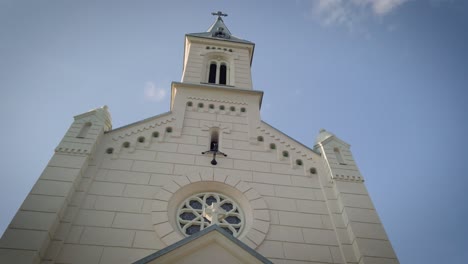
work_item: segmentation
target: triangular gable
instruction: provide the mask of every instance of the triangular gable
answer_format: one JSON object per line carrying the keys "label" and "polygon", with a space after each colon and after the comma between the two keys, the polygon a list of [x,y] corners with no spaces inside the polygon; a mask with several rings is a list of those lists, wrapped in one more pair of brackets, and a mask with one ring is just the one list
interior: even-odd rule
{"label": "triangular gable", "polygon": [[259,131],[269,136],[290,149],[295,150],[298,154],[305,155],[309,158],[311,158],[310,154],[321,155],[321,153],[305,145],[291,137],[285,133],[262,120],[261,124],[258,128]]}
{"label": "triangular gable", "polygon": [[175,120],[172,111],[164,113],[147,118],[139,121],[122,126],[106,132],[108,134],[112,134],[114,138],[123,138],[128,135],[137,133],[148,129],[153,128],[162,124],[165,124]]}
{"label": "triangular gable", "polygon": [[133,263],[134,264],[155,264],[176,263],[180,264],[191,263],[217,263],[221,262],[225,264],[252,263],[273,263],[236,238],[229,234],[217,225],[213,225],[205,229],[144,258]]}

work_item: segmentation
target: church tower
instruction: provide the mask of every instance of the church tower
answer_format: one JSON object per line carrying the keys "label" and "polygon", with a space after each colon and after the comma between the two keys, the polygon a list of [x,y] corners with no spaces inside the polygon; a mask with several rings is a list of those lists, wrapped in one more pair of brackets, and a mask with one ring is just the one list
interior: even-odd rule
{"label": "church tower", "polygon": [[186,34],[185,39],[182,81],[172,83],[170,111],[112,130],[110,114],[106,106],[77,116],[57,148],[49,163],[23,203],[0,241],[0,263],[70,264],[89,263],[103,264],[130,263],[197,263],[212,262],[235,263],[301,263],[394,264],[398,261],[364,185],[364,179],[354,161],[348,144],[329,132],[321,130],[313,148],[309,148],[261,120],[260,114],[263,92],[253,89],[251,70],[255,44],[234,36],[225,25],[222,12],[215,12],[216,20],[206,32]]}

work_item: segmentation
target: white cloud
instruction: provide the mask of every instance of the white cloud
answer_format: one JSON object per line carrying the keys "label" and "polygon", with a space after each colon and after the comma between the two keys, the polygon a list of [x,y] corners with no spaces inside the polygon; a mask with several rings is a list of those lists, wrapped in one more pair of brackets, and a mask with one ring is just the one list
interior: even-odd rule
{"label": "white cloud", "polygon": [[390,12],[398,6],[409,0],[367,0],[366,2],[372,6],[372,9],[376,15],[384,15]]}
{"label": "white cloud", "polygon": [[335,24],[348,24],[350,19],[348,12],[348,8],[346,7],[346,3],[341,0],[315,0],[313,6],[313,13],[316,17],[320,19],[322,23],[326,25]]}
{"label": "white cloud", "polygon": [[383,16],[391,12],[396,8],[409,0],[314,0],[312,6],[312,15],[325,25],[332,25],[337,24],[346,26],[351,30],[361,21],[371,15],[379,17]]}
{"label": "white cloud", "polygon": [[158,102],[163,100],[166,96],[166,92],[165,90],[161,88],[157,88],[155,84],[152,82],[148,82],[145,84],[144,93],[145,99]]}

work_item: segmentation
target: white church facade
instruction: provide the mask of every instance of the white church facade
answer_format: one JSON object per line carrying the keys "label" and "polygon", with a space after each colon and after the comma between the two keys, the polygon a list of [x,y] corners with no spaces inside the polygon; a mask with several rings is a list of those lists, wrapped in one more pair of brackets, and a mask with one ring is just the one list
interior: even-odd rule
{"label": "white church facade", "polygon": [[48,164],[0,240],[0,263],[80,264],[159,263],[296,263],[327,263],[392,264],[399,263],[367,191],[348,144],[329,132],[321,130],[313,147],[307,147],[261,120],[260,114],[263,92],[252,88],[251,67],[255,44],[231,35],[218,11],[216,21],[206,32],[186,34],[185,40],[182,81],[172,83],[170,111],[114,130],[107,106],[76,116]]}

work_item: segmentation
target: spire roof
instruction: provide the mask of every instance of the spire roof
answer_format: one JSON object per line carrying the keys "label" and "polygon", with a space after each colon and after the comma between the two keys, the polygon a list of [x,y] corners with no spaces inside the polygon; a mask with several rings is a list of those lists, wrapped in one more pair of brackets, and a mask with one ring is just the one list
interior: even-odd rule
{"label": "spire roof", "polygon": [[225,24],[222,18],[222,16],[227,16],[227,14],[225,14],[220,11],[219,11],[215,13],[213,11],[212,15],[216,15],[218,16],[214,23],[210,26],[206,32],[194,33],[189,33],[185,35],[190,36],[206,38],[236,42],[252,44],[254,43],[234,36],[233,36]]}

